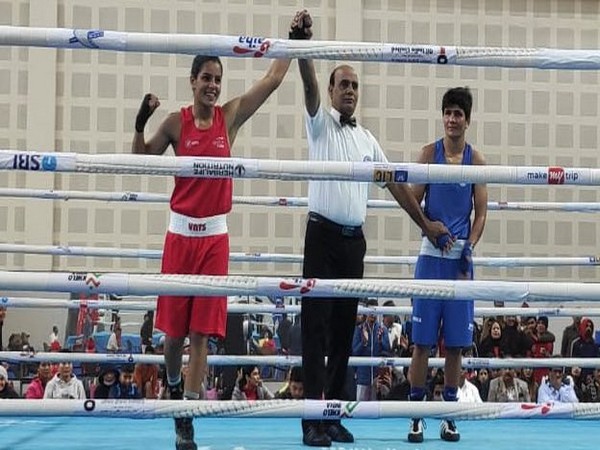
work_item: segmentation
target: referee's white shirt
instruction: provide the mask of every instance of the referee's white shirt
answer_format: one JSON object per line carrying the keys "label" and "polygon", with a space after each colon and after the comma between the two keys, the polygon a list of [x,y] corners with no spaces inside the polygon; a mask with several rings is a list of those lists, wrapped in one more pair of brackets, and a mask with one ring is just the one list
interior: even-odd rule
{"label": "referee's white shirt", "polygon": [[[327,113],[321,105],[313,118],[305,111],[306,127],[308,140],[309,160],[326,161],[372,162],[388,162],[379,144],[370,132],[359,124],[355,127],[339,125],[340,113],[333,108]],[[341,225],[360,226],[365,222],[369,189],[370,183],[363,182],[331,181],[321,181],[309,180],[308,202],[309,210],[317,213]]]}

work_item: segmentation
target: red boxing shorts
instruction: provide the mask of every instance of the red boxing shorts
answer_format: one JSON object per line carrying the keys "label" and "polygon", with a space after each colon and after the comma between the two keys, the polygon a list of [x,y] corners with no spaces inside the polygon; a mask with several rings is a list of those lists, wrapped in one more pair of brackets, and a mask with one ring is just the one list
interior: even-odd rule
{"label": "red boxing shorts", "polygon": [[[226,332],[227,310],[227,297],[197,297],[159,296],[157,303],[156,327],[164,332],[169,336],[175,338],[185,337],[191,332],[224,338]],[[166,274],[223,275],[228,275],[229,251],[229,237],[227,233],[203,237],[188,237],[168,231],[165,240],[161,273]]]}

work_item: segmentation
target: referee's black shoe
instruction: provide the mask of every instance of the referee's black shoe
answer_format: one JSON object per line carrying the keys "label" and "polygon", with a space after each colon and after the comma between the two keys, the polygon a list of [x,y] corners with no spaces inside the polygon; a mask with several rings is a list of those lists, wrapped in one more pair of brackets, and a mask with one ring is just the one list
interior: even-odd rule
{"label": "referee's black shoe", "polygon": [[307,446],[316,447],[330,447],[332,441],[328,434],[326,434],[320,422],[320,421],[305,420],[302,422],[303,434],[303,444]]}

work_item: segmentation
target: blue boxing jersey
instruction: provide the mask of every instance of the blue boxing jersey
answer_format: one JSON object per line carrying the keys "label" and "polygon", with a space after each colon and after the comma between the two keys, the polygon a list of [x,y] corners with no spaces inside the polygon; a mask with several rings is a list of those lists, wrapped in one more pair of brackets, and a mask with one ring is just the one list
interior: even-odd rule
{"label": "blue boxing jersey", "polygon": [[[473,206],[473,185],[464,183],[454,184],[445,184],[428,184],[425,191],[425,207],[424,211],[429,220],[442,222],[448,229],[452,235],[458,239],[468,239],[471,228],[471,222],[470,218]],[[444,151],[443,138],[435,142],[434,164],[447,164]],[[472,165],[472,147],[468,142],[465,146],[463,153],[462,165]]]}

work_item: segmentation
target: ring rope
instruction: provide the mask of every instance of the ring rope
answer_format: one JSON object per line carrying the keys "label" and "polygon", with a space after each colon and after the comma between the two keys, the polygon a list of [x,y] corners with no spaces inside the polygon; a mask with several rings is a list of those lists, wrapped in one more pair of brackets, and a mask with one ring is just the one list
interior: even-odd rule
{"label": "ring rope", "polygon": [[[46,361],[52,363],[66,362],[79,363],[110,364],[165,364],[163,355],[140,354],[84,353],[67,353],[51,352],[47,353],[15,352],[2,351],[0,355],[0,360],[21,364]],[[482,358],[464,357],[462,361],[463,368],[488,368],[492,369],[529,367],[531,368],[568,367],[595,368],[600,365],[600,358]],[[298,356],[268,356],[246,355],[208,355],[208,364],[212,366],[216,365],[223,366],[267,365],[272,366],[298,366],[302,364],[302,358]],[[412,358],[371,357],[359,357],[351,356],[348,364],[353,367],[381,367],[385,366],[396,367],[409,366]],[[445,363],[443,358],[429,358],[429,367],[443,368]],[[189,361],[189,356],[183,355],[184,362]]]}
{"label": "ring rope", "polygon": [[0,45],[77,49],[86,49],[197,55],[202,54],[218,56],[260,58],[299,58],[434,64],[468,66],[485,66],[515,68],[594,70],[600,69],[600,51],[536,48],[468,47],[390,43],[349,42],[337,41],[308,41],[246,36],[203,35],[126,32],[91,29],[43,28],[0,26]]}
{"label": "ring rope", "polygon": [[[99,257],[126,258],[134,258],[155,260],[162,259],[163,250],[100,247],[62,246],[14,244],[0,243],[0,253],[36,254],[41,255]],[[473,257],[473,262],[476,266],[489,267],[549,267],[572,266],[600,266],[600,256],[583,256],[581,257]],[[278,263],[303,263],[303,255],[296,254],[244,253],[230,253],[229,262]],[[364,264],[395,265],[415,265],[417,261],[417,256],[365,256]]]}
{"label": "ring rope", "polygon": [[140,419],[191,417],[278,418],[295,418],[329,420],[356,419],[410,418],[414,417],[463,420],[520,419],[567,419],[590,420],[600,418],[600,403],[470,403],[446,402],[367,401],[311,400],[210,401],[198,400],[181,401],[173,400],[68,400],[59,399],[47,400],[20,400],[4,399],[0,404],[0,416],[53,416],[114,417]]}
{"label": "ring rope", "polygon": [[[59,190],[0,188],[0,197],[45,199],[52,200],[89,200],[110,202],[169,203],[171,196],[163,194],[136,192],[113,192],[91,191]],[[600,212],[600,202],[519,202],[491,201],[486,204],[489,211],[557,211],[580,212]],[[239,205],[278,207],[308,207],[308,199],[304,197],[280,197],[258,196],[233,196],[233,203]],[[367,203],[367,208],[384,209],[398,209],[397,201],[370,199]]]}
{"label": "ring rope", "polygon": [[153,175],[212,178],[251,178],[289,180],[337,180],[361,182],[396,183],[492,183],[530,185],[563,184],[600,186],[600,168],[571,168],[540,166],[523,167],[517,166],[470,166],[405,163],[390,163],[322,161],[276,160],[233,158],[209,158],[128,154],[105,154],[41,153],[22,151],[0,150],[0,170],[39,172],[66,172]]}
{"label": "ring rope", "polygon": [[[121,314],[125,311],[147,311],[156,309],[156,299],[152,298],[145,301],[139,301],[123,300],[119,301],[103,300],[73,300],[17,297],[0,297],[0,306],[8,308],[39,308],[43,307],[49,309],[77,309],[84,307],[91,309],[112,309],[119,310]],[[565,308],[561,307],[547,308],[529,307],[525,308],[505,307],[475,307],[475,317],[502,316],[544,316],[567,317],[575,316],[600,317],[600,308]],[[301,305],[286,305],[235,303],[229,303],[226,312],[233,314],[296,314],[301,312]],[[371,315],[408,315],[412,313],[412,306],[385,306],[371,307],[359,306],[357,313]]]}
{"label": "ring rope", "polygon": [[510,282],[477,280],[473,281],[400,279],[396,280],[372,279],[314,279],[238,276],[220,276],[110,273],[0,271],[0,284],[4,291],[38,291],[67,292],[85,294],[147,295],[200,296],[259,295],[279,297],[291,296],[314,297],[386,297],[393,298],[420,297],[453,300],[469,299],[516,302],[531,301],[598,301],[600,297],[600,283],[548,282]]}
{"label": "ring rope", "polygon": [[289,418],[316,419],[324,420],[357,419],[410,418],[414,417],[461,420],[520,419],[566,419],[591,420],[600,418],[600,404],[596,403],[475,403],[438,402],[374,401],[305,400],[216,401],[192,400],[183,402],[175,400],[69,400],[58,399],[26,401],[6,399],[0,402],[0,416],[52,416],[71,417],[75,416],[92,417],[113,417],[139,419],[175,418],[182,417]]}

